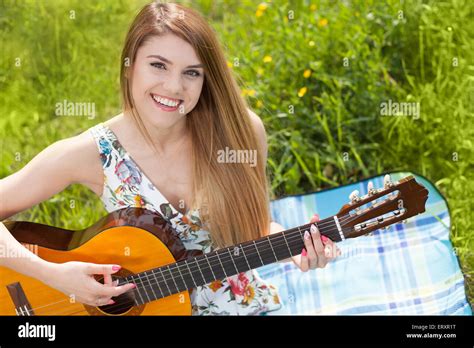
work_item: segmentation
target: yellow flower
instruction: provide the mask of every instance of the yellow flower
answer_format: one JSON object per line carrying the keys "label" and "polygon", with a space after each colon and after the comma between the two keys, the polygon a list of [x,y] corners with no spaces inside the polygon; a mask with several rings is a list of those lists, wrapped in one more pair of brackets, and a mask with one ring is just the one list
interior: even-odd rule
{"label": "yellow flower", "polygon": [[313,41],[309,41],[308,45],[311,47],[313,47],[315,44],[315,42]]}
{"label": "yellow flower", "polygon": [[276,304],[280,304],[280,301],[278,295],[274,295],[273,298],[274,303]]}
{"label": "yellow flower", "polygon": [[312,72],[311,71],[310,69],[306,69],[303,74],[304,78],[308,78],[310,77]]}
{"label": "yellow flower", "polygon": [[257,109],[258,108],[261,108],[263,105],[262,101],[258,100],[256,104]]}
{"label": "yellow flower", "polygon": [[268,63],[272,61],[272,57],[267,55],[267,56],[264,57],[263,60],[264,63]]}
{"label": "yellow flower", "polygon": [[214,292],[215,292],[220,288],[223,286],[222,281],[218,280],[214,281],[209,284],[209,288]]}
{"label": "yellow flower", "polygon": [[264,69],[263,68],[259,68],[257,71],[258,76],[259,75],[263,75],[264,71]]}
{"label": "yellow flower", "polygon": [[268,6],[266,3],[262,3],[258,5],[256,12],[256,17],[261,17],[264,13],[265,9],[266,10]]}
{"label": "yellow flower", "polygon": [[250,89],[242,89],[242,95],[245,96],[249,96],[254,97],[256,91],[252,89],[248,90]]}
{"label": "yellow flower", "polygon": [[142,206],[144,203],[141,196],[138,193],[137,196],[136,194],[134,198],[135,206],[136,207],[142,207]]}
{"label": "yellow flower", "polygon": [[265,11],[268,7],[268,5],[264,2],[262,3],[260,3],[257,8],[258,10]]}
{"label": "yellow flower", "polygon": [[310,6],[310,10],[312,11],[316,11],[316,7],[317,8],[315,4],[313,4]]}
{"label": "yellow flower", "polygon": [[227,66],[230,68],[234,67],[233,66],[233,64],[229,61],[227,61]]}
{"label": "yellow flower", "polygon": [[255,295],[255,291],[251,285],[247,285],[247,286],[244,291],[244,298],[243,303],[245,304],[249,304],[253,299]]}
{"label": "yellow flower", "polygon": [[305,95],[307,91],[307,87],[304,87],[300,89],[298,93],[299,98],[300,97],[303,97]]}
{"label": "yellow flower", "polygon": [[318,25],[319,27],[323,27],[327,25],[328,24],[328,20],[324,18],[323,18],[318,21]]}

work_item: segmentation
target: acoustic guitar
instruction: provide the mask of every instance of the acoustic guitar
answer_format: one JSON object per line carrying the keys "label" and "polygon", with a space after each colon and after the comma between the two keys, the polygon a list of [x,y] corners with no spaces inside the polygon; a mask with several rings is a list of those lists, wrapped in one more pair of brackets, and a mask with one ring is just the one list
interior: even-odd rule
{"label": "acoustic guitar", "polygon": [[[16,221],[4,221],[6,227],[18,241],[47,261],[58,263],[77,261],[122,265],[121,269],[112,276],[119,284],[134,283],[136,288],[114,298],[115,304],[95,307],[80,303],[39,281],[0,266],[0,314],[24,316],[41,315],[101,315],[112,316],[135,315],[191,315],[191,305],[189,291],[193,288],[243,272],[283,260],[300,253],[304,246],[303,235],[311,224],[302,225],[274,234],[204,254],[196,250],[186,250],[176,232],[160,213],[140,208],[124,208],[109,214],[90,227],[79,231],[68,230],[36,223]],[[425,204],[428,197],[428,190],[416,181],[412,175],[397,182],[386,181],[383,188],[371,188],[366,196],[353,196],[350,203],[345,204],[336,215],[321,220],[316,223],[321,234],[336,242],[364,235],[414,216],[425,211]],[[103,283],[103,275],[95,278]]]}

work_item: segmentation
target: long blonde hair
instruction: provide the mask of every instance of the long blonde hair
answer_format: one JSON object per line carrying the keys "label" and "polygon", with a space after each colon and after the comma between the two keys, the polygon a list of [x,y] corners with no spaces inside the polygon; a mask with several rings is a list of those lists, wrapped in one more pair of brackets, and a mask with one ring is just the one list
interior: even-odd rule
{"label": "long blonde hair", "polygon": [[[145,6],[139,13],[133,22],[128,32],[122,54],[121,81],[121,89],[125,111],[129,110],[145,139],[152,145],[151,138],[136,111],[131,92],[131,81],[127,77],[127,68],[133,66],[138,48],[150,37],[171,33],[188,42],[194,49],[204,67],[204,81],[199,101],[193,110],[187,114],[187,124],[192,140],[192,167],[193,183],[191,209],[199,209],[201,219],[206,229],[210,231],[214,248],[227,246],[258,238],[269,233],[270,220],[268,179],[265,170],[264,158],[248,110],[246,102],[242,97],[240,89],[227,63],[222,49],[215,33],[208,23],[196,11],[178,4],[155,1]],[[234,150],[257,150],[256,165],[251,167],[248,163],[219,163],[217,153],[227,148]]]}

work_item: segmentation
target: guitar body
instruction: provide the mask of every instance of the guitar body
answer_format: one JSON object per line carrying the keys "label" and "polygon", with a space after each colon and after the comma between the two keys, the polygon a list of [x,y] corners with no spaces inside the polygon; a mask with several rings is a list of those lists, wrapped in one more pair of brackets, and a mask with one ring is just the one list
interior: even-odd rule
{"label": "guitar body", "polygon": [[[34,223],[22,222],[5,222],[5,224],[15,238],[21,242],[27,244],[28,249],[38,254],[40,258],[56,263],[78,261],[102,264],[117,264],[123,266],[114,276],[123,277],[168,264],[197,254],[186,250],[174,231],[160,215],[143,209],[129,208],[108,215],[93,226],[83,231],[71,231]],[[0,315],[21,315],[24,308],[32,309],[33,315],[191,315],[190,294],[186,291],[141,305],[124,305],[119,314],[107,312],[107,306],[93,307],[76,302],[71,298],[39,281],[3,267],[0,267]]]}

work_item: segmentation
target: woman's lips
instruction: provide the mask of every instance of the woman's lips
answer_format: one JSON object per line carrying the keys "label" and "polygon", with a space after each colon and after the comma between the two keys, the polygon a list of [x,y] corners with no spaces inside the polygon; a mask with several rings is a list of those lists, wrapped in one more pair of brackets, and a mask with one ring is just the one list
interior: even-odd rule
{"label": "woman's lips", "polygon": [[183,102],[182,100],[175,106],[174,107],[165,105],[158,102],[153,97],[153,95],[150,95],[151,98],[154,104],[159,108],[164,111],[171,112],[175,111],[181,106]]}

